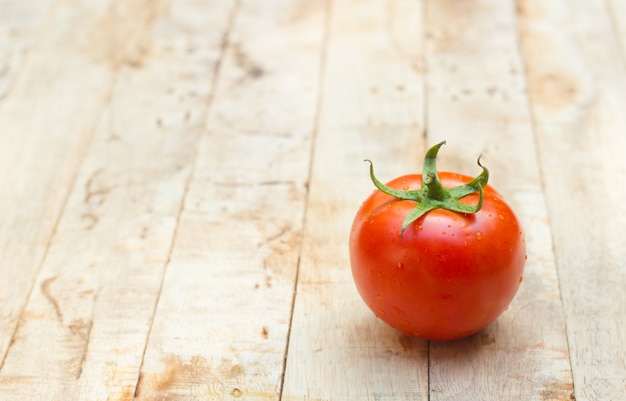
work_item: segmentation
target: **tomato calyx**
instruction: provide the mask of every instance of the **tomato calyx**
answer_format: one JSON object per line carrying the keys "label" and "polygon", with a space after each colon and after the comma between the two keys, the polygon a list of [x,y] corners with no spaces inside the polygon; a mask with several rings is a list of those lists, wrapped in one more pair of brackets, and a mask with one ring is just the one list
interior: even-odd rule
{"label": "tomato calyx", "polygon": [[[438,175],[436,165],[436,157],[441,146],[447,142],[442,141],[429,149],[425,156],[422,171],[422,187],[418,190],[395,189],[384,184],[375,177],[373,164],[370,160],[366,160],[370,165],[370,177],[376,188],[384,193],[401,200],[410,200],[418,203],[409,213],[403,222],[401,236],[409,225],[414,222],[428,212],[435,209],[443,209],[465,214],[472,214],[477,212],[481,209],[483,201],[483,188],[488,184],[489,170],[481,164],[479,156],[477,163],[482,169],[482,173],[466,184],[451,188],[447,188],[443,186]],[[459,202],[462,197],[479,192],[479,201],[475,206]]]}

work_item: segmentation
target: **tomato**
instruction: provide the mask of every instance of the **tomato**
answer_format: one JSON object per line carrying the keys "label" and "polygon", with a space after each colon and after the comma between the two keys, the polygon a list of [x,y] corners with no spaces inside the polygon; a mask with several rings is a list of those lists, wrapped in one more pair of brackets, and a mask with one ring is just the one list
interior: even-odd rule
{"label": "tomato", "polygon": [[[409,335],[432,340],[451,340],[465,337],[480,331],[496,320],[512,301],[521,283],[526,258],[524,236],[519,220],[500,194],[487,183],[488,171],[483,166],[483,174],[475,179],[461,174],[436,171],[434,160],[442,142],[428,151],[422,176],[416,174],[399,177],[385,185],[377,181],[370,164],[370,176],[378,188],[365,201],[356,214],[351,231],[349,244],[352,273],[358,292],[375,315],[394,328]],[[435,193],[439,193],[436,199],[429,198]]]}

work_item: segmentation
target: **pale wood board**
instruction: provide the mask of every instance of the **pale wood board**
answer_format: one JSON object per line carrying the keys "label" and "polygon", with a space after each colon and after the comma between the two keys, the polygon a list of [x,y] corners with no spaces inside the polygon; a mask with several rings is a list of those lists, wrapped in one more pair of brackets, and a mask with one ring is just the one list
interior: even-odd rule
{"label": "pale wood board", "polygon": [[263,2],[243,1],[238,7],[226,44],[226,48],[192,180],[189,189],[148,345],[137,391],[137,400],[275,399],[279,398],[297,267],[319,83],[325,12],[324,4],[306,1],[272,0]]}
{"label": "pale wood board", "polygon": [[[222,36],[228,22],[229,8],[220,15],[212,5],[181,1],[170,7],[164,2],[150,2],[150,8],[137,1],[111,2],[96,17],[89,46],[89,56],[117,72],[110,99],[100,114],[93,141],[83,163],[30,298],[0,375],[0,398],[4,400],[45,399],[130,400],[134,394],[144,350],[185,190],[205,118],[206,104],[211,93],[214,67],[219,58]],[[211,39],[203,29],[208,23],[216,28]]]}
{"label": "pale wood board", "polygon": [[626,65],[626,2],[619,0],[606,0],[608,17],[614,34],[618,38],[616,38],[621,58],[621,62]]}
{"label": "pale wood board", "polygon": [[356,292],[350,272],[347,243],[352,219],[360,203],[373,189],[363,158],[374,159],[380,176],[390,177],[418,167],[422,147],[423,121],[423,73],[421,60],[422,16],[421,4],[411,1],[384,1],[341,0],[330,2],[328,34],[320,112],[298,283],[287,360],[282,400],[428,400],[428,377],[427,342],[404,336],[377,320]]}
{"label": "pale wood board", "polygon": [[27,299],[30,293],[54,230],[88,143],[99,112],[110,95],[113,76],[108,66],[95,63],[87,52],[85,38],[106,4],[102,1],[93,1],[88,4],[72,5],[60,3],[50,10],[41,25],[42,30],[25,60],[21,61],[21,70],[10,77],[10,90],[0,104],[0,189],[0,210],[4,211],[0,230],[0,248],[2,252],[0,263],[0,276],[7,278],[0,281],[0,365],[2,365]]}
{"label": "pale wood board", "polygon": [[25,59],[41,31],[41,25],[50,6],[52,0],[36,1],[0,0],[0,46],[0,99],[4,98],[13,86],[17,76],[24,64]]}
{"label": "pale wood board", "polygon": [[546,207],[543,196],[523,73],[523,65],[519,55],[514,5],[510,2],[484,0],[478,4],[463,4],[453,1],[428,2],[426,18],[427,99],[427,113],[429,141],[435,143],[445,139],[449,143],[440,150],[440,169],[457,171],[476,176],[479,171],[475,159],[483,152],[482,162],[492,171],[490,182],[508,201],[524,227],[528,258],[522,283],[515,299],[499,319],[484,331],[465,340],[453,343],[432,343],[430,350],[430,400],[566,400],[574,396],[563,315]]}
{"label": "pale wood board", "polygon": [[577,400],[617,400],[626,398],[626,299],[623,294],[626,283],[626,250],[623,239],[626,218],[622,206],[625,195],[623,184],[626,171],[624,159],[626,122],[626,73],[622,49],[605,4],[601,2],[537,1],[520,1],[520,29],[540,152],[565,314]]}

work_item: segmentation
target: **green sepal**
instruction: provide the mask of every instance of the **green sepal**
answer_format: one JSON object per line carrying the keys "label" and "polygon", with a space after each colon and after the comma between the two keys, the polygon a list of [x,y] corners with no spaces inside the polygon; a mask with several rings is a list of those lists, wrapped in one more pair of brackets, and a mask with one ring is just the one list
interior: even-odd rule
{"label": "green sepal", "polygon": [[467,184],[452,188],[449,189],[449,195],[453,198],[459,199],[472,193],[478,192],[487,185],[489,177],[489,172],[487,168],[481,164],[480,159],[481,155],[478,159],[477,163],[483,170],[480,175],[475,178]]}
{"label": "green sepal", "polygon": [[418,202],[421,202],[423,198],[420,190],[401,190],[392,188],[379,181],[375,176],[373,166],[373,164],[369,159],[364,160],[370,164],[370,177],[377,189],[384,193],[402,200],[410,200]]}
{"label": "green sepal", "polygon": [[434,209],[438,208],[438,206],[430,203],[421,202],[408,213],[402,225],[401,237],[404,233],[404,232],[409,225],[417,220],[422,216],[428,212]]}
{"label": "green sepal", "polygon": [[[489,170],[481,164],[479,156],[477,163],[482,169],[482,173],[468,183],[452,188],[444,188],[436,170],[436,158],[440,147],[446,143],[443,141],[430,148],[425,155],[422,172],[422,186],[420,190],[402,190],[389,187],[378,180],[374,173],[373,163],[369,160],[365,160],[370,164],[370,177],[376,188],[385,193],[398,199],[418,202],[415,206],[403,220],[401,237],[408,226],[430,211],[436,209],[443,209],[465,214],[472,214],[477,212],[482,208],[483,200],[483,188],[487,185],[489,177]],[[471,205],[459,202],[462,197],[479,192],[479,199],[477,205]]]}

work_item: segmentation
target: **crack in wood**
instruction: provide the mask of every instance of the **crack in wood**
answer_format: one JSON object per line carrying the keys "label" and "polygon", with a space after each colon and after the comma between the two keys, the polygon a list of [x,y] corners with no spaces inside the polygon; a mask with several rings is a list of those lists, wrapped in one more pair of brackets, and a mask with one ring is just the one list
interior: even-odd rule
{"label": "crack in wood", "polygon": [[69,327],[72,333],[80,339],[82,348],[77,359],[79,363],[75,375],[76,379],[80,378],[83,372],[84,365],[87,357],[88,351],[88,347],[90,339],[91,332],[93,325],[93,321],[91,320],[86,321],[79,319],[70,324]]}
{"label": "crack in wood", "polygon": [[[115,186],[104,187],[100,188],[95,188],[97,178],[104,172],[104,169],[99,169],[94,171],[88,179],[85,185],[85,192],[84,203],[88,204],[91,203],[95,203],[101,206],[104,202],[106,195],[113,190]],[[91,202],[95,199],[95,202]]]}
{"label": "crack in wood", "polygon": [[[74,320],[67,326],[73,337],[77,338],[80,342],[80,349],[77,357],[72,360],[78,361],[75,376],[78,380],[82,374],[83,368],[86,360],[91,333],[93,325],[93,320],[87,320],[79,318]],[[64,315],[58,301],[51,291],[51,286],[57,278],[56,276],[44,280],[41,285],[41,291],[45,298],[53,307],[57,319],[63,326],[64,322]],[[94,304],[97,297],[97,292],[94,297]]]}
{"label": "crack in wood", "polygon": [[57,278],[55,275],[55,277],[51,277],[43,281],[41,285],[41,291],[44,296],[49,302],[53,307],[57,318],[59,322],[63,323],[63,314],[60,307],[58,302],[51,292],[50,287]]}

